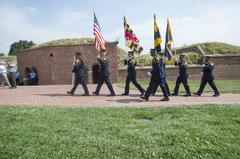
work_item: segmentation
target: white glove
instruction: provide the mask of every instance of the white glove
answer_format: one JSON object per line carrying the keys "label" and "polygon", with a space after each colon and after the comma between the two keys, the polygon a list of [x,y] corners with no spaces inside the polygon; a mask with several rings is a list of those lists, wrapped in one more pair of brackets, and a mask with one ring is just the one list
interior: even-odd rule
{"label": "white glove", "polygon": [[148,76],[149,76],[153,75],[149,72],[147,72]]}

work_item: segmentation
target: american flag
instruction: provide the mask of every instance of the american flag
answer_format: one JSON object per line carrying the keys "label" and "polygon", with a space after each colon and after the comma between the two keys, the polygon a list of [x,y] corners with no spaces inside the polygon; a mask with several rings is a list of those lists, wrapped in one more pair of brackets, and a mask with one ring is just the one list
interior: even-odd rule
{"label": "american flag", "polygon": [[95,44],[96,48],[98,51],[105,50],[106,50],[105,45],[105,43],[102,32],[101,33],[101,29],[95,14],[94,12],[94,19],[93,30],[93,34],[95,37]]}

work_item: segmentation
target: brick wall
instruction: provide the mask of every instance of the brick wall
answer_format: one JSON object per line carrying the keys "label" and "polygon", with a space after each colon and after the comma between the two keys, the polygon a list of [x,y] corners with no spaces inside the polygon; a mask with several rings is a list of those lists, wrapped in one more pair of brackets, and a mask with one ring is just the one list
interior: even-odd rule
{"label": "brick wall", "polygon": [[[83,54],[83,59],[87,68],[86,76],[88,83],[93,83],[93,71],[92,69],[95,64],[98,64],[96,57],[97,52],[94,44],[84,44],[80,45],[58,46],[52,46],[22,51],[17,54],[17,58],[18,68],[23,76],[25,67],[35,67],[38,69],[39,77],[39,84],[71,84],[72,80],[72,73],[71,73],[74,54],[77,51],[81,51]],[[240,55],[226,55],[222,56],[216,55],[211,57],[216,66],[214,70],[214,74],[217,79],[240,79]],[[113,83],[120,81],[125,81],[126,75],[126,68],[120,69],[118,71],[117,46],[117,41],[112,43],[107,43],[106,46],[109,53],[110,65],[110,69],[111,73],[110,78]],[[199,65],[197,66],[189,66],[188,70],[189,74],[189,79],[200,79],[201,66]],[[148,77],[147,72],[151,71],[151,67],[144,67],[140,68],[137,68],[137,78],[144,80],[149,80],[150,77]],[[178,72],[178,68],[171,66],[167,66],[167,79],[175,80]],[[53,57],[49,56],[52,52]]]}
{"label": "brick wall", "polygon": [[[92,78],[93,74],[92,73],[92,69],[93,65],[98,64],[96,56],[97,52],[95,48],[95,44],[82,44],[78,45],[56,46],[51,46],[39,48],[34,49],[24,50],[18,53],[17,54],[17,61],[19,70],[22,75],[24,75],[24,69],[27,67],[36,67],[38,71],[39,77],[39,84],[72,84],[72,65],[74,57],[75,52],[78,51],[82,52],[82,57],[84,61],[86,68],[86,79],[89,84],[93,82]],[[118,82],[117,48],[117,42],[110,43],[105,43],[108,51],[108,57],[110,60],[109,66],[111,73],[110,80],[115,83]]]}
{"label": "brick wall", "polygon": [[[214,62],[215,66],[214,73],[215,79],[240,79],[240,55],[234,55],[218,56],[214,55],[216,56],[212,56],[212,61]],[[200,74],[202,67],[199,65],[195,66],[189,66],[188,71],[189,75],[189,79],[192,79],[196,80],[200,79]],[[150,66],[148,67],[137,68],[137,79],[140,80],[150,80],[150,78],[147,74],[147,72],[150,72],[152,68]],[[178,67],[171,66],[167,66],[166,69],[167,75],[167,79],[171,80],[175,80],[177,76],[178,72]],[[119,77],[119,81],[125,81],[127,73],[125,68],[123,68],[118,70]]]}

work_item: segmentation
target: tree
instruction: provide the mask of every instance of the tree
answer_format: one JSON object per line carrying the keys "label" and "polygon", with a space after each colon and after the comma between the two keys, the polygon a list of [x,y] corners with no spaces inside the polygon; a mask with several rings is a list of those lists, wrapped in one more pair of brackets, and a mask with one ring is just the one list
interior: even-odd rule
{"label": "tree", "polygon": [[13,42],[15,43],[11,44],[10,48],[8,56],[9,54],[9,56],[12,55],[16,55],[16,52],[21,51],[21,50],[29,48],[33,46],[34,45],[36,44],[32,41],[22,40],[21,40],[17,42]]}
{"label": "tree", "polygon": [[0,53],[0,56],[4,57],[6,55],[4,53]]}

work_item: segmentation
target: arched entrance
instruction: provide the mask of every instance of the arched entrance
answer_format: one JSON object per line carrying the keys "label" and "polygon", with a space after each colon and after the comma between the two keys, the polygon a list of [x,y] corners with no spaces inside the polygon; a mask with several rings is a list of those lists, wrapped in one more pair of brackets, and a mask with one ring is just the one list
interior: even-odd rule
{"label": "arched entrance", "polygon": [[99,79],[99,68],[100,68],[99,64],[94,64],[92,67],[92,74],[93,84],[97,84]]}

